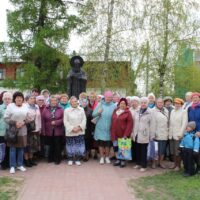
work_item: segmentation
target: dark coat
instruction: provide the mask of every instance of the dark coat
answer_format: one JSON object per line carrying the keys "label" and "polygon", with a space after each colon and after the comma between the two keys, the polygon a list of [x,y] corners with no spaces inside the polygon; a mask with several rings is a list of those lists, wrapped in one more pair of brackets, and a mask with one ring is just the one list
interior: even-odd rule
{"label": "dark coat", "polygon": [[188,109],[188,122],[195,121],[196,123],[196,131],[200,131],[200,104],[198,105],[193,109],[194,108],[190,107]]}
{"label": "dark coat", "polygon": [[[63,125],[64,127],[63,120],[63,109],[61,107],[57,106],[55,113],[55,118],[52,119],[51,114],[51,108],[52,107],[48,106],[43,110],[42,115],[42,134],[46,136],[53,136],[53,132],[54,132],[54,136],[63,136]],[[52,121],[55,121],[55,125],[54,126],[52,125],[51,124]]]}
{"label": "dark coat", "polygon": [[88,106],[84,108],[84,109],[86,116],[87,120],[86,124],[85,137],[86,138],[94,137],[92,135],[92,132],[94,132],[95,126],[91,121],[92,119],[92,114],[93,110]]}
{"label": "dark coat", "polygon": [[128,137],[130,137],[131,133],[133,129],[133,119],[131,113],[128,108],[123,112],[123,113],[118,116],[117,117],[116,111],[119,109],[115,109],[112,116],[111,131],[111,138],[113,142],[119,138]]}

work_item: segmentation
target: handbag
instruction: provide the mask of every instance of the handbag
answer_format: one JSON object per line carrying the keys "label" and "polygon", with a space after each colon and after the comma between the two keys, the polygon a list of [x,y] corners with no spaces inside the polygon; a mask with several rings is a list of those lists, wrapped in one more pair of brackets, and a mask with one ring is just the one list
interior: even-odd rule
{"label": "handbag", "polygon": [[[97,114],[99,115],[95,117],[91,120],[92,123],[96,125],[98,121],[101,116],[101,114]],[[102,108],[102,106],[100,102],[100,107],[98,108]]]}
{"label": "handbag", "polygon": [[16,144],[17,142],[18,136],[17,138],[18,134],[18,129],[14,126],[16,125],[10,125],[9,128],[6,129],[5,138],[6,141],[11,144]]}
{"label": "handbag", "polygon": [[98,116],[93,118],[91,121],[93,124],[97,124],[98,121],[100,117],[100,115],[98,115]]}
{"label": "handbag", "polygon": [[124,160],[132,160],[132,150],[131,152],[132,143],[131,139],[127,138],[119,138],[118,141],[118,146],[117,159]]}
{"label": "handbag", "polygon": [[35,120],[30,122],[26,125],[27,127],[27,131],[30,132],[34,131],[36,127],[35,122]]}
{"label": "handbag", "polygon": [[6,146],[5,143],[0,143],[0,163],[4,160],[5,156],[5,150]]}

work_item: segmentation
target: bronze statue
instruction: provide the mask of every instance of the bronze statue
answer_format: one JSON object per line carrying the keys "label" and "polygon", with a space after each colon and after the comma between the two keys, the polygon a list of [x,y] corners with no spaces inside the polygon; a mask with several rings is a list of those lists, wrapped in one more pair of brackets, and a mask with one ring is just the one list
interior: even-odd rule
{"label": "bronze statue", "polygon": [[72,68],[69,72],[67,78],[67,82],[68,92],[67,92],[70,97],[72,96],[76,96],[78,98],[80,93],[86,91],[87,77],[84,71],[81,70],[82,66],[83,66],[84,62],[83,58],[79,56],[73,56],[70,61],[70,64]]}

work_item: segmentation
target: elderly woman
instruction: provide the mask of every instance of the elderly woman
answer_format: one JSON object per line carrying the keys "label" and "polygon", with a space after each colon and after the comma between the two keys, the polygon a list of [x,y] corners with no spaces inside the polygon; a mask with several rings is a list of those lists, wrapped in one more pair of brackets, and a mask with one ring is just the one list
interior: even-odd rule
{"label": "elderly woman", "polygon": [[[4,144],[5,147],[6,143],[6,142],[4,138],[6,131],[6,129],[8,125],[5,123],[4,118],[4,114],[7,107],[12,101],[12,94],[8,92],[6,92],[3,94],[2,101],[3,99],[3,103],[4,104],[0,105],[0,144]],[[5,152],[1,152],[2,154],[6,153],[5,154],[4,160],[1,163],[1,169],[7,169],[9,166],[9,149],[6,145],[6,149]]]}
{"label": "elderly woman", "polygon": [[140,99],[141,105],[140,110],[137,111],[134,118],[134,127],[132,135],[134,141],[136,146],[136,153],[135,151],[136,157],[136,166],[133,168],[138,169],[140,168],[141,173],[142,172],[146,171],[147,165],[147,149],[149,142],[155,138],[155,122],[152,113],[152,111],[149,107],[148,109],[148,104],[149,102],[147,97],[143,97]]}
{"label": "elderly woman", "polygon": [[[42,95],[40,95],[36,97],[36,103],[39,108],[40,112],[40,115],[42,115],[42,113],[45,107],[46,107],[45,102],[44,96]],[[40,154],[38,154],[42,157],[45,157],[45,137],[41,132],[40,137]],[[47,154],[46,152],[46,156],[47,158]]]}
{"label": "elderly woman", "polygon": [[36,100],[35,96],[28,95],[26,98],[28,110],[28,115],[31,121],[27,124],[27,145],[25,149],[24,156],[24,162],[26,167],[31,167],[37,165],[37,164],[33,159],[33,154],[39,152],[40,148],[40,142],[41,124],[41,116],[39,108],[36,104]]}
{"label": "elderly woman", "polygon": [[192,104],[192,92],[187,92],[185,95],[185,102],[183,106],[183,109],[187,110]]}
{"label": "elderly woman", "polygon": [[100,164],[104,164],[105,160],[107,164],[110,164],[110,158],[109,158],[111,142],[111,135],[110,131],[111,125],[112,116],[113,112],[116,107],[114,103],[112,101],[113,95],[111,91],[106,91],[104,94],[105,99],[101,101],[93,112],[93,117],[98,117],[99,115],[99,118],[96,124],[94,136],[94,138],[97,142],[98,143],[99,151],[101,157],[100,160]]}
{"label": "elderly woman", "polygon": [[149,103],[148,106],[150,108],[154,108],[155,106],[156,98],[154,94],[153,93],[149,93],[148,96]]}
{"label": "elderly woman", "polygon": [[69,98],[70,97],[66,94],[62,94],[61,93],[60,98],[59,106],[64,110],[70,107]]}
{"label": "elderly woman", "polygon": [[181,158],[178,150],[180,142],[184,134],[187,124],[188,117],[187,115],[187,111],[183,109],[183,105],[184,101],[183,100],[179,98],[175,98],[174,101],[175,108],[171,111],[169,132],[170,146],[174,156],[174,165],[169,168],[177,171],[180,170],[181,166]]}
{"label": "elderly woman", "polygon": [[50,93],[47,89],[43,89],[41,92],[41,95],[44,96],[44,97],[45,101],[44,99],[45,105],[48,105],[49,103]]}
{"label": "elderly woman", "polygon": [[[195,92],[195,93],[192,94],[192,104],[188,109],[188,122],[194,121],[196,124],[196,133],[197,131],[196,135],[200,138],[200,93]],[[199,156],[196,160],[196,166],[197,164],[196,172],[200,173],[200,153]]]}
{"label": "elderly woman", "polygon": [[137,112],[140,108],[140,98],[136,96],[133,96],[131,99],[131,104],[130,111],[133,117],[134,117],[135,112]]}
{"label": "elderly woman", "polygon": [[[112,117],[111,130],[111,137],[113,144],[115,153],[119,152],[118,151],[118,142],[117,142],[119,138],[129,138],[132,132],[133,126],[133,119],[128,107],[128,103],[126,99],[127,98],[121,98],[118,103],[118,107],[114,110]],[[117,159],[113,166],[116,166],[125,167],[125,162],[126,161]]]}
{"label": "elderly woman", "polygon": [[166,149],[167,142],[169,134],[169,130],[168,132],[169,126],[169,118],[168,111],[165,107],[164,109],[164,102],[162,98],[158,98],[156,101],[156,105],[152,110],[153,115],[155,122],[155,141],[159,142],[158,143],[158,159],[159,163],[158,163],[161,168],[166,168],[164,164],[163,163],[165,153]]}
{"label": "elderly woman", "polygon": [[[15,168],[19,169],[19,170],[24,172],[26,170],[23,166],[24,146],[25,148],[27,144],[27,129],[26,124],[28,121],[28,109],[26,105],[25,103],[24,105],[24,97],[22,93],[20,92],[15,92],[13,95],[13,103],[12,103],[8,105],[4,115],[4,119],[9,125],[10,126],[8,127],[13,126],[17,129],[18,129],[17,139],[17,143],[14,144],[8,143],[8,145],[10,148],[10,172],[11,174],[15,173]],[[17,163],[16,160],[16,153],[17,155]]]}
{"label": "elderly woman", "polygon": [[[133,120],[134,122],[134,118],[137,111],[139,111],[140,107],[140,98],[136,96],[132,96],[134,97],[131,97],[131,107],[129,109],[131,113]],[[136,157],[135,153],[136,149],[135,148],[136,146],[134,141],[132,139],[132,160],[135,161],[136,161]]]}
{"label": "elderly woman", "polygon": [[97,96],[95,92],[91,92],[89,95],[88,100],[89,100],[88,104],[89,108],[91,108],[93,110],[97,107],[98,103],[97,98]]}
{"label": "elderly woman", "polygon": [[[148,148],[148,152],[147,154],[148,160],[152,162],[152,168],[155,168],[156,166],[157,156],[158,158],[157,151],[157,147],[156,149],[157,143],[155,141],[151,140],[149,143]],[[156,103],[156,98],[154,94],[153,93],[149,93],[148,96],[149,104],[148,102],[148,106],[151,110],[152,109],[155,107]]]}
{"label": "elderly woman", "polygon": [[86,125],[86,117],[84,109],[78,106],[78,101],[76,97],[72,96],[70,100],[71,107],[65,110],[64,113],[64,122],[66,138],[66,149],[68,157],[68,165],[73,165],[73,161],[75,160],[75,164],[79,166],[81,165],[81,161],[80,163],[81,158],[85,155],[85,142],[84,137]]}
{"label": "elderly woman", "polygon": [[49,104],[44,110],[42,114],[42,133],[45,137],[46,142],[45,140],[46,145],[49,145],[49,149],[48,162],[53,162],[56,164],[60,164],[61,160],[62,141],[63,135],[63,110],[58,104],[58,98],[54,96],[50,96],[49,103]]}

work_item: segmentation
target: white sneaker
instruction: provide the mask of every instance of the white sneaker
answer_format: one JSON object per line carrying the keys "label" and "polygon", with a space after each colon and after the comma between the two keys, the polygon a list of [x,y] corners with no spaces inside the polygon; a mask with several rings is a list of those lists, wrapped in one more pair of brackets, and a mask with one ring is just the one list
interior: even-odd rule
{"label": "white sneaker", "polygon": [[140,167],[139,165],[136,165],[132,168],[137,169],[141,168]]}
{"label": "white sneaker", "polygon": [[107,164],[110,164],[111,162],[108,156],[107,158],[106,156],[105,160]]}
{"label": "white sneaker", "polygon": [[16,168],[12,167],[10,169],[10,174],[14,174],[15,173],[15,169]]}
{"label": "white sneaker", "polygon": [[82,165],[81,164],[81,162],[79,161],[75,161],[75,164],[78,166]]}
{"label": "white sneaker", "polygon": [[144,172],[148,169],[144,168],[141,168],[140,171],[142,172]]}
{"label": "white sneaker", "polygon": [[69,166],[72,166],[73,165],[73,161],[69,160],[68,163]]}
{"label": "white sneaker", "polygon": [[19,167],[17,167],[17,169],[23,172],[27,171],[25,170],[27,169],[22,166]]}
{"label": "white sneaker", "polygon": [[99,164],[100,162],[100,164],[104,164],[104,157],[101,157],[100,160]]}

